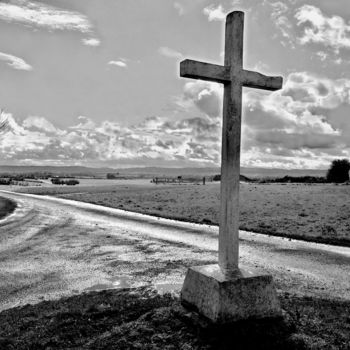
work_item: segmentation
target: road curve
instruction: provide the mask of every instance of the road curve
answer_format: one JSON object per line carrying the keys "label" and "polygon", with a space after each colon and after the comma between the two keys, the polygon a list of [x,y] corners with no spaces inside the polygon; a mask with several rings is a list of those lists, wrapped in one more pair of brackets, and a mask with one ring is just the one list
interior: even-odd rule
{"label": "road curve", "polygon": [[[15,306],[80,293],[84,291],[152,284],[160,290],[169,290],[180,291],[187,266],[216,263],[218,227],[169,220],[96,205],[51,197],[0,191],[0,196],[15,200],[18,204],[18,210],[0,222],[0,311]],[[312,295],[350,300],[350,248],[325,245],[256,234],[240,231],[240,258],[241,268],[273,274],[277,289],[292,293]]]}

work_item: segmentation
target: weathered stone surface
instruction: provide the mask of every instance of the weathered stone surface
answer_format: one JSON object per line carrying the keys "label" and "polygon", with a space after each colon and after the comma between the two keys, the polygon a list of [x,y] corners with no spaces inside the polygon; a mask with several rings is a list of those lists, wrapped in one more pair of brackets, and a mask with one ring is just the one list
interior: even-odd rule
{"label": "weathered stone surface", "polygon": [[270,275],[259,275],[251,272],[240,270],[236,275],[229,278],[225,277],[218,265],[206,265],[189,268],[184,283],[181,294],[181,300],[184,305],[194,308],[200,313],[212,321],[218,323],[227,323],[250,318],[264,318],[281,316],[281,310],[279,301]]}
{"label": "weathered stone surface", "polygon": [[243,47],[244,13],[240,11],[235,11],[227,14],[225,33],[225,57],[223,66],[186,59],[180,63],[180,76],[190,78],[212,81],[224,84],[222,142],[221,173],[221,186],[220,195],[221,201],[219,233],[219,264],[224,274],[228,275],[238,269],[239,260],[239,193],[240,161],[241,129],[242,101],[242,88],[247,87],[276,91],[282,87],[282,77],[269,77],[257,72],[243,69]]}
{"label": "weathered stone surface", "polygon": [[218,82],[224,84],[222,143],[220,199],[221,197],[219,236],[219,260],[218,265],[213,265],[189,268],[182,291],[182,301],[194,307],[203,315],[217,323],[226,323],[249,318],[259,318],[280,316],[281,312],[278,299],[272,283],[272,277],[267,275],[258,275],[239,270],[239,195],[242,95],[242,87],[248,87],[269,90],[279,90],[282,86],[282,77],[269,77],[257,72],[250,71],[243,69],[243,47],[244,13],[239,11],[235,11],[227,15],[225,33],[225,57],[223,66],[190,60],[183,60],[180,65],[180,76],[184,77]]}

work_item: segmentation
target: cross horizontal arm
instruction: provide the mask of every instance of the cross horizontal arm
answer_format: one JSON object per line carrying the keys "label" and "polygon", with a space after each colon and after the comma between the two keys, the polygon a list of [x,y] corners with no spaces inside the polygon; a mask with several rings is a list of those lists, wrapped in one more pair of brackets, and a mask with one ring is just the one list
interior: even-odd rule
{"label": "cross horizontal arm", "polygon": [[191,60],[186,59],[180,63],[180,76],[182,77],[198,79],[215,82],[222,83],[226,83],[230,82],[230,67],[223,66],[212,64]]}
{"label": "cross horizontal arm", "polygon": [[274,91],[282,88],[283,80],[283,78],[279,76],[278,77],[274,77],[266,76],[260,73],[247,70],[243,70],[243,77],[242,82],[243,86],[253,88],[268,90]]}

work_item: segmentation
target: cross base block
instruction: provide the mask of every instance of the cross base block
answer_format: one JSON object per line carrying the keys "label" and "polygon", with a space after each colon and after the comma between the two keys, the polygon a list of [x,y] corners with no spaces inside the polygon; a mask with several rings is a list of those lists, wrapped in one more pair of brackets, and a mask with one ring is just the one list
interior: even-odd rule
{"label": "cross base block", "polygon": [[183,305],[192,308],[213,322],[223,324],[246,319],[271,318],[283,316],[275,288],[272,280],[272,276],[255,274],[251,272],[240,270],[235,277],[226,278],[222,273],[218,265],[204,265],[189,268],[187,272],[181,293],[181,301]]}

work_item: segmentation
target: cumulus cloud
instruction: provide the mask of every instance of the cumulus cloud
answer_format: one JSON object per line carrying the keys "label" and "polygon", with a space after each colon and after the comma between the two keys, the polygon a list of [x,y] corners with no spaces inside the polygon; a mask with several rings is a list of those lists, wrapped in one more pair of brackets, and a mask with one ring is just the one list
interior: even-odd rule
{"label": "cumulus cloud", "polygon": [[267,3],[271,6],[272,10],[272,12],[271,14],[273,18],[276,18],[280,16],[285,14],[288,10],[289,8],[287,4],[280,1],[275,1],[277,2],[271,2]]}
{"label": "cumulus cloud", "polygon": [[16,56],[0,52],[0,61],[3,61],[7,63],[7,65],[14,69],[18,70],[22,70],[29,71],[33,69],[32,66],[25,62],[22,58],[16,57]]}
{"label": "cumulus cloud", "polygon": [[44,118],[43,117],[35,116],[30,116],[24,120],[22,124],[23,128],[28,130],[31,131],[36,131],[43,132],[51,134],[59,134],[60,130],[56,128],[53,124]]}
{"label": "cumulus cloud", "polygon": [[326,52],[322,51],[318,51],[316,54],[316,55],[321,61],[325,61],[326,60],[328,56]]}
{"label": "cumulus cloud", "polygon": [[[43,117],[31,116],[20,122],[7,113],[8,127],[0,139],[0,154],[4,163],[21,162],[56,164],[103,164],[111,166],[125,165],[214,166],[220,165],[222,87],[217,84],[199,81],[185,83],[183,94],[176,102],[177,106],[191,116],[179,118],[180,113],[166,117],[153,116],[131,126],[125,126],[113,121],[98,122],[81,115],[73,126],[63,129]],[[242,146],[241,165],[248,166],[280,167],[287,168],[310,168],[327,167],[333,158],[350,157],[350,124],[347,119],[350,114],[350,80],[344,79],[334,80],[304,72],[297,72],[289,75],[282,90],[270,93],[253,90],[245,90],[242,132]]]}
{"label": "cumulus cloud", "polygon": [[[293,24],[289,17],[290,13],[290,9],[287,4],[280,1],[270,2],[264,0],[264,5],[270,6],[270,15],[273,23],[278,30],[277,33],[280,33],[282,35],[281,42],[282,45],[287,46],[294,48],[294,39]],[[275,37],[277,36],[275,33]]]}
{"label": "cumulus cloud", "polygon": [[188,105],[188,102],[195,105],[198,109],[206,115],[212,118],[219,117],[221,111],[222,99],[223,88],[218,84],[202,81],[196,81],[194,82],[189,82],[185,84],[183,97],[180,103],[182,102],[184,106]]}
{"label": "cumulus cloud", "polygon": [[277,16],[275,20],[275,26],[279,29],[282,34],[283,40],[280,42],[285,46],[288,44],[292,44],[292,48],[294,48],[293,38],[292,33],[292,25],[287,16]]}
{"label": "cumulus cloud", "polygon": [[271,2],[266,1],[263,3],[271,8],[271,18],[275,26],[278,30],[274,36],[280,36],[280,40],[282,45],[295,49],[297,45],[305,46],[308,45],[314,49],[312,56],[317,58],[322,62],[330,62],[339,65],[345,60],[340,55],[340,50],[350,50],[350,23],[340,16],[328,16],[322,12],[320,8],[312,5],[304,5],[295,8],[296,3],[287,3],[279,1]]}
{"label": "cumulus cloud", "polygon": [[297,25],[302,27],[303,32],[299,39],[301,44],[314,43],[322,44],[332,48],[338,52],[340,48],[350,48],[350,24],[345,21],[341,16],[334,16],[328,17],[317,7],[309,5],[304,5],[297,10],[295,17],[298,20]]}
{"label": "cumulus cloud", "polygon": [[126,64],[125,60],[120,60],[114,61],[116,60],[112,60],[108,62],[108,64],[114,66],[112,65],[117,66],[123,68],[127,68],[127,62]]}
{"label": "cumulus cloud", "polygon": [[203,9],[203,13],[207,16],[209,21],[221,21],[225,19],[226,17],[226,13],[225,13],[222,5],[221,4],[217,6],[213,5],[211,5]]}
{"label": "cumulus cloud", "polygon": [[347,115],[350,111],[350,80],[344,79],[332,80],[327,78],[316,76],[306,72],[298,72],[288,75],[283,90],[267,94],[252,92],[246,93],[246,114],[243,129],[243,161],[248,165],[257,165],[264,162],[285,167],[314,167],[327,166],[330,160],[336,157],[350,156],[350,128],[346,123]]}
{"label": "cumulus cloud", "polygon": [[179,16],[182,16],[184,14],[185,10],[183,6],[183,4],[182,6],[179,2],[175,2],[173,6],[174,6],[174,7],[178,12]]}
{"label": "cumulus cloud", "polygon": [[86,38],[82,39],[83,44],[87,46],[97,47],[98,46],[102,43],[101,42],[99,39],[95,38]]}
{"label": "cumulus cloud", "polygon": [[175,166],[197,165],[218,165],[220,149],[220,125],[217,119],[210,118],[198,112],[198,116],[179,120],[154,116],[147,118],[141,122],[131,126],[125,127],[116,122],[106,121],[97,123],[87,117],[81,116],[76,124],[65,129],[59,128],[45,118],[37,116],[31,116],[20,122],[10,114],[6,115],[10,125],[0,139],[0,153],[4,162],[26,162],[50,164],[57,163],[74,164],[78,162],[82,164],[102,164],[110,165],[127,164],[131,165],[154,164],[159,164]]}
{"label": "cumulus cloud", "polygon": [[24,0],[10,0],[5,2],[0,2],[0,20],[19,23],[36,27],[41,27],[48,28],[52,30],[72,30],[87,33],[93,28],[87,17],[77,12],[63,10],[56,7],[50,6],[40,2]]}
{"label": "cumulus cloud", "polygon": [[168,47],[161,47],[158,49],[158,53],[166,57],[181,59],[184,56],[181,53]]}

